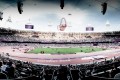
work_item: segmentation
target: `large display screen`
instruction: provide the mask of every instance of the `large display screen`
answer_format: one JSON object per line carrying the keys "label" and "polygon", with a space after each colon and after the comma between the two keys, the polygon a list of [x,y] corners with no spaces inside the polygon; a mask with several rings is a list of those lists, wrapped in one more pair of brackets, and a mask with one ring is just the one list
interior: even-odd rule
{"label": "large display screen", "polygon": [[86,31],[94,31],[94,28],[92,27],[86,27]]}
{"label": "large display screen", "polygon": [[34,25],[25,25],[25,29],[34,29]]}

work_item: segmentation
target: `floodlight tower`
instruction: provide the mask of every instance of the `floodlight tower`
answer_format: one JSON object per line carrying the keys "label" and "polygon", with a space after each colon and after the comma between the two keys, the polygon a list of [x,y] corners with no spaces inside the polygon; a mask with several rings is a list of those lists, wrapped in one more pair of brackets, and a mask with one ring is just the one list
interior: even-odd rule
{"label": "floodlight tower", "polygon": [[107,3],[105,2],[101,4],[102,8],[102,11],[101,11],[103,15],[106,13],[107,7]]}
{"label": "floodlight tower", "polygon": [[64,7],[64,0],[60,0],[60,6],[62,10]]}
{"label": "floodlight tower", "polygon": [[0,20],[4,19],[3,18],[3,12],[0,12]]}
{"label": "floodlight tower", "polygon": [[17,4],[18,10],[18,11],[21,15],[23,11],[23,4],[22,0],[18,0]]}

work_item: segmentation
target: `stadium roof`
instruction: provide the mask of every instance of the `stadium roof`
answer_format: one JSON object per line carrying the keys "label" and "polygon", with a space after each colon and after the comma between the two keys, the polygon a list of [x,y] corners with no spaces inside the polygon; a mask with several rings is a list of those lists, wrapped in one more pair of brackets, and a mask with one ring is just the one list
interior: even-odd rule
{"label": "stadium roof", "polygon": [[[8,28],[6,27],[17,29],[25,29],[25,24],[32,24],[34,25],[34,29],[32,30],[41,31],[46,31],[55,32],[59,31],[57,27],[60,23],[61,18],[65,18],[68,26],[65,30],[64,32],[86,32],[86,27],[94,27],[94,32],[114,31],[120,30],[120,15],[119,17],[120,11],[120,0],[65,0],[65,4],[64,9],[61,9],[59,0],[23,0],[23,13],[21,14],[20,15],[17,9],[17,0],[0,0],[0,12],[1,10],[4,14],[3,15],[3,19],[4,20],[0,21],[0,26],[3,27]],[[104,16],[101,12],[101,8],[102,10],[101,4],[104,3],[105,1],[108,5],[106,12]],[[106,26],[106,22],[109,21],[110,27]]]}

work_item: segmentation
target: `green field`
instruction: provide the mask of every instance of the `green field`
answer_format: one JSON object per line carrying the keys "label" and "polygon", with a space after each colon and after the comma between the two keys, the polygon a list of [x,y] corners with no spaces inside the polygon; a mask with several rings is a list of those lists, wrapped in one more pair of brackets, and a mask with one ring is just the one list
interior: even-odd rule
{"label": "green field", "polygon": [[43,53],[56,54],[72,54],[80,52],[87,53],[99,51],[102,51],[106,49],[99,48],[87,47],[78,47],[80,48],[76,47],[78,48],[36,48],[28,52],[29,53],[36,53],[34,54]]}

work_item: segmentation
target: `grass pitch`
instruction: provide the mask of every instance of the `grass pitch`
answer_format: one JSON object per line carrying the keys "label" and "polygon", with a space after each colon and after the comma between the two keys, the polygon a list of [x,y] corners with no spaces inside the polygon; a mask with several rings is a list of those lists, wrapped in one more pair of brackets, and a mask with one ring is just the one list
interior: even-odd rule
{"label": "grass pitch", "polygon": [[33,53],[37,54],[42,53],[55,54],[72,54],[80,52],[87,53],[99,51],[101,51],[106,50],[101,48],[87,47],[78,47],[80,48],[76,47],[78,48],[36,48],[28,52],[29,53]]}

